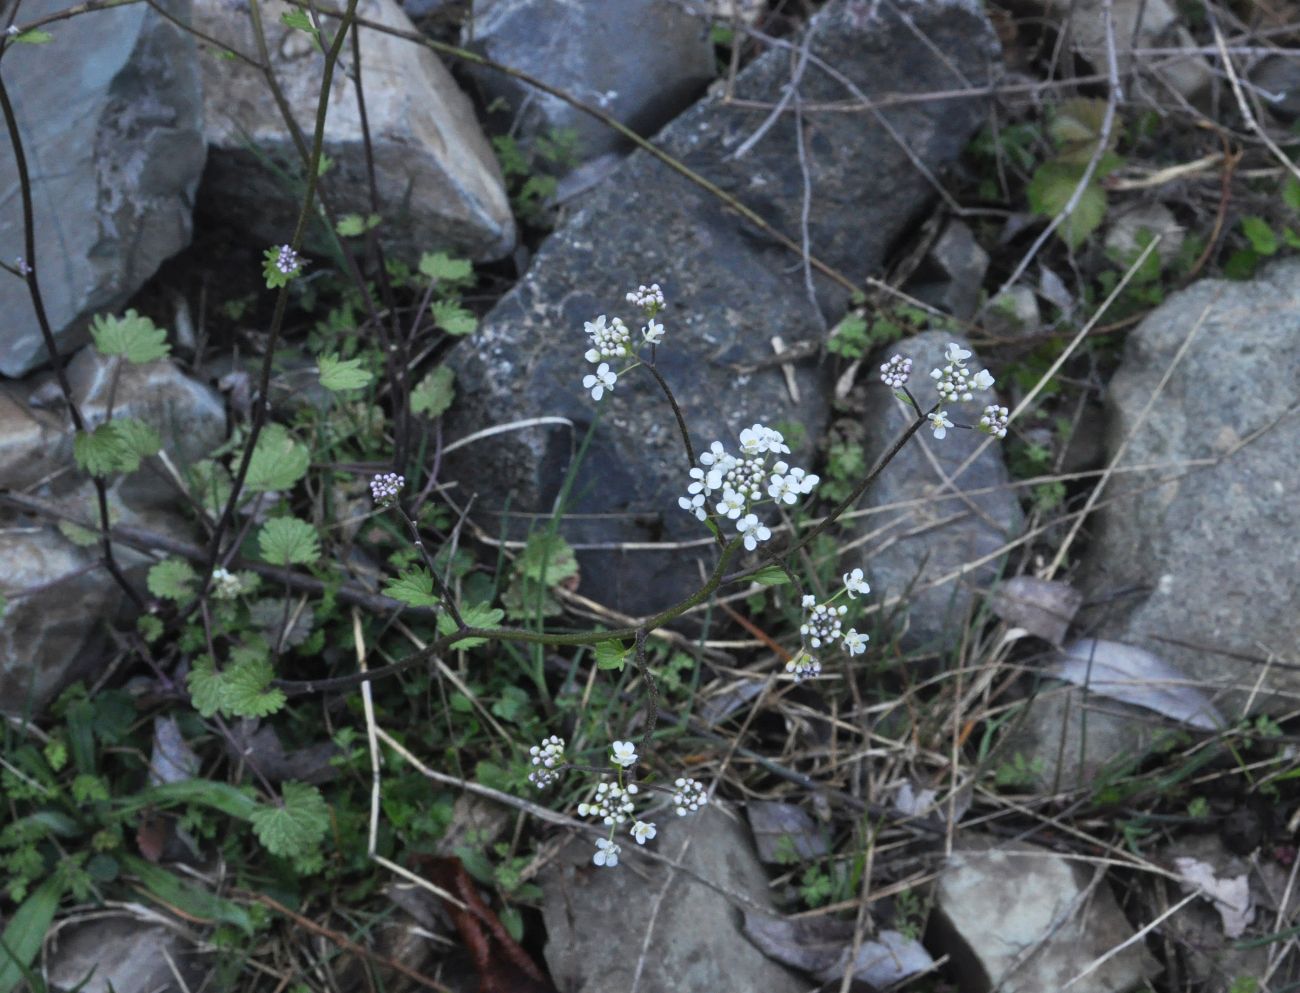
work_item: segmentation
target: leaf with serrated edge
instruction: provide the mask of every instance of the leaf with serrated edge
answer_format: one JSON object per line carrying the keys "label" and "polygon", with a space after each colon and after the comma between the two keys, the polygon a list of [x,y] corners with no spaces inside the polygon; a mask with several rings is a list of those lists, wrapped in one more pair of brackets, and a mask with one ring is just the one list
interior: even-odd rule
{"label": "leaf with serrated edge", "polygon": [[309,564],[320,559],[320,549],[316,529],[306,522],[295,518],[276,518],[266,522],[258,535],[259,547],[262,557],[267,561],[276,565]]}
{"label": "leaf with serrated edge", "polygon": [[255,492],[281,491],[291,489],[306,473],[310,464],[310,454],[305,445],[299,444],[281,424],[269,424],[262,432],[257,442],[249,467],[244,489]]}
{"label": "leaf with serrated edge", "polygon": [[318,372],[321,385],[327,389],[336,392],[362,388],[369,384],[373,378],[372,374],[361,366],[361,360],[357,358],[343,360],[336,354],[321,355],[318,361]]}
{"label": "leaf with serrated edge", "polygon": [[252,823],[259,840],[268,851],[277,856],[292,858],[308,854],[325,836],[329,823],[329,810],[322,795],[315,786],[286,780],[282,785],[282,803],[275,805],[260,805],[252,814]]}
{"label": "leaf with serrated edge", "polygon": [[147,586],[152,596],[183,603],[193,598],[194,592],[191,585],[197,582],[199,576],[188,563],[181,559],[169,558],[157,563],[150,568],[147,578]]}
{"label": "leaf with serrated edge", "polygon": [[133,364],[142,364],[166,357],[170,352],[166,330],[157,328],[149,318],[129,309],[121,319],[108,315],[97,315],[93,318],[90,330],[96,349],[104,356],[121,355]]}
{"label": "leaf with serrated edge", "polygon": [[430,607],[437,606],[442,602],[433,592],[433,582],[429,573],[421,567],[413,567],[406,570],[396,579],[390,580],[383,590],[384,595],[415,607]]}
{"label": "leaf with serrated edge", "polygon": [[439,366],[426,375],[412,392],[410,398],[410,405],[412,412],[434,419],[441,415],[450,407],[455,397],[455,391],[453,386],[454,372],[446,366]]}

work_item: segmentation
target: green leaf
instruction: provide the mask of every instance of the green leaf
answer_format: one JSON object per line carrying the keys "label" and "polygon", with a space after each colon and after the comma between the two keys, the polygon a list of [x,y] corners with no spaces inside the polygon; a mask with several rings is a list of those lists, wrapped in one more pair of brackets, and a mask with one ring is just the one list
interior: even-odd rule
{"label": "green leaf", "polygon": [[166,357],[170,352],[166,330],[157,328],[148,317],[139,315],[134,309],[129,309],[122,318],[96,314],[90,328],[96,349],[105,356],[121,355],[134,364],[142,364]]}
{"label": "green leaf", "polygon": [[751,580],[765,586],[777,586],[787,584],[790,580],[786,572],[776,565],[770,565],[759,570],[751,576]]}
{"label": "green leaf", "polygon": [[146,642],[152,644],[163,634],[164,626],[161,620],[156,616],[149,614],[143,614],[137,618],[136,624],[137,629]]}
{"label": "green leaf", "polygon": [[1246,216],[1241,219],[1242,229],[1252,248],[1260,256],[1271,256],[1278,250],[1278,242],[1276,236],[1267,222],[1258,216]]}
{"label": "green leaf", "polygon": [[306,473],[310,464],[310,454],[306,446],[298,443],[283,425],[269,423],[260,434],[249,467],[244,488],[253,492],[281,491],[291,489]]}
{"label": "green leaf", "polygon": [[11,39],[13,43],[34,44],[46,44],[52,40],[52,35],[48,32],[38,29],[30,29],[16,35]]}
{"label": "green leaf", "polygon": [[2,620],[7,610],[8,602],[7,598],[0,594],[0,620]]}
{"label": "green leaf", "polygon": [[[1054,218],[1061,213],[1073,195],[1083,172],[1083,168],[1057,162],[1046,162],[1037,169],[1027,188],[1028,199],[1032,210],[1041,215]],[[1057,235],[1072,248],[1076,248],[1102,223],[1107,207],[1106,194],[1094,178],[1084,189],[1074,211],[1056,230]]]}
{"label": "green leaf", "polygon": [[100,541],[97,533],[89,529],[68,521],[60,521],[58,527],[63,536],[79,547],[87,548],[95,545]]}
{"label": "green leaf", "polygon": [[360,358],[343,360],[335,353],[321,356],[318,360],[318,370],[321,385],[327,389],[336,392],[362,388],[371,382],[373,376],[368,370],[364,369]]}
{"label": "green leaf", "polygon": [[1287,207],[1292,210],[1300,212],[1300,179],[1293,175],[1288,174],[1282,186],[1282,198]]}
{"label": "green leaf", "polygon": [[435,253],[423,253],[419,263],[419,271],[425,276],[443,285],[469,283],[473,278],[473,268],[469,261],[449,256],[441,252]]}
{"label": "green leaf", "polygon": [[538,532],[530,536],[514,567],[520,576],[539,582],[543,582],[548,586],[554,586],[577,575],[579,568],[575,555],[570,545],[561,536],[547,532]]}
{"label": "green leaf", "polygon": [[134,461],[130,468],[123,468],[122,471],[130,472],[136,469],[143,458],[158,454],[162,446],[160,436],[154,428],[139,419],[131,418],[121,418],[111,422],[124,454],[124,466]]}
{"label": "green leaf", "polygon": [[317,531],[310,523],[294,518],[276,518],[266,522],[259,534],[259,546],[262,557],[270,563],[283,566],[295,564],[306,565],[317,561],[321,555]]}
{"label": "green leaf", "polygon": [[216,810],[241,820],[249,821],[257,805],[248,790],[239,788],[227,783],[203,779],[191,779],[146,787],[133,795],[114,800],[118,810],[128,813],[149,807],[168,808],[183,805],[196,804]]}
{"label": "green leaf", "polygon": [[345,215],[339,219],[336,228],[338,234],[342,237],[356,237],[378,226],[381,222],[380,216],[373,213],[365,217],[354,213]]}
{"label": "green leaf", "polygon": [[64,881],[56,876],[45,881],[13,912],[3,933],[3,943],[0,947],[0,993],[11,993],[30,972],[30,966],[39,952],[55,916],[64,891]]}
{"label": "green leaf", "polygon": [[325,837],[329,824],[329,810],[322,795],[316,787],[299,782],[287,781],[282,784],[282,803],[274,805],[261,805],[252,813],[252,824],[259,841],[273,855],[290,858],[297,858],[309,854]]}
{"label": "green leaf", "polygon": [[1300,235],[1290,227],[1285,227],[1282,233],[1283,241],[1289,248],[1296,249],[1300,249]]}
{"label": "green leaf", "polygon": [[438,366],[425,376],[410,395],[410,406],[414,413],[423,414],[431,419],[437,418],[450,407],[455,397],[454,383],[454,372],[446,366]]}
{"label": "green leaf", "polygon": [[414,607],[435,607],[441,605],[441,599],[433,593],[433,579],[424,567],[415,566],[403,571],[397,579],[388,581],[383,590],[385,595]]}
{"label": "green leaf", "polygon": [[191,918],[196,918],[205,923],[223,923],[232,925],[250,936],[253,932],[252,919],[246,910],[238,904],[220,897],[209,891],[135,855],[123,853],[121,857],[128,871],[139,878],[144,887],[168,906],[178,908]]}
{"label": "green leaf", "polygon": [[114,472],[130,473],[138,469],[143,458],[157,453],[161,448],[161,440],[155,430],[143,422],[132,418],[124,418],[99,425],[93,432],[78,432],[74,439],[74,458],[78,466],[92,475],[105,476]]}
{"label": "green leaf", "polygon": [[477,318],[469,311],[453,300],[440,300],[433,303],[430,308],[433,317],[437,325],[443,329],[447,334],[454,336],[465,336],[473,333],[477,327]]}
{"label": "green leaf", "polygon": [[290,28],[304,31],[310,35],[317,50],[323,53],[319,32],[316,28],[307,12],[299,9],[283,12],[281,16],[281,23]]}
{"label": "green leaf", "polygon": [[190,467],[187,474],[192,495],[201,503],[203,507],[215,516],[219,516],[229,498],[233,484],[228,470],[221,464],[211,459],[202,459]]}
{"label": "green leaf", "polygon": [[[482,603],[466,607],[462,607],[460,611],[462,618],[467,626],[478,628],[492,628],[499,625],[504,616],[504,610],[491,607],[489,603]],[[448,613],[444,612],[437,618],[437,627],[441,635],[450,635],[456,631],[456,625]],[[451,644],[453,648],[469,649],[486,643],[488,639],[481,637],[467,637]]]}
{"label": "green leaf", "polygon": [[183,605],[193,598],[195,592],[192,586],[198,582],[198,575],[187,561],[168,557],[150,568],[147,578],[147,586],[151,594],[158,598],[172,600]]}
{"label": "green leaf", "polygon": [[597,643],[594,652],[598,669],[613,669],[622,670],[631,651],[629,647],[617,640],[610,640]]}
{"label": "green leaf", "polygon": [[251,646],[241,646],[233,651],[224,669],[217,671],[211,656],[201,656],[194,661],[187,682],[193,705],[202,717],[209,718],[218,713],[231,717],[265,717],[280,710],[286,701],[282,690],[269,687],[274,675],[263,649]]}

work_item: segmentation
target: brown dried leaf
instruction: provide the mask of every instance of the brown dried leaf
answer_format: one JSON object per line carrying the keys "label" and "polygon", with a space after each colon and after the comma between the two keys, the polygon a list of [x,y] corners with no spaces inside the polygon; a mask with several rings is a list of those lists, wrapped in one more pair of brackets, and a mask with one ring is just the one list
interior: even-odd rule
{"label": "brown dried leaf", "polygon": [[749,823],[754,836],[759,857],[763,862],[783,864],[796,857],[800,862],[826,855],[829,850],[826,838],[806,811],[796,805],[767,801],[751,801],[745,806]]}
{"label": "brown dried leaf", "polygon": [[1082,594],[1066,583],[1043,580],[1030,576],[1017,576],[999,585],[990,599],[990,607],[999,618],[1058,647],[1063,644],[1069,626],[1083,601]]}
{"label": "brown dried leaf", "polygon": [[[745,912],[744,931],[751,941],[767,955],[785,964],[812,974],[822,983],[842,979],[852,950],[854,931],[852,924],[823,916],[789,919],[774,917],[754,912]],[[871,939],[862,941],[853,964],[853,978],[877,988],[887,987],[908,977],[933,968],[933,960],[919,943],[895,931],[884,930]]]}

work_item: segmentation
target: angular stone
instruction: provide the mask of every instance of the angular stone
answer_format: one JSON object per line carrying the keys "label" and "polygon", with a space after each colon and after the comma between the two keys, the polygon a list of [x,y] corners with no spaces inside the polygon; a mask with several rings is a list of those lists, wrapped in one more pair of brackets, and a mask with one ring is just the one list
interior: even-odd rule
{"label": "angular stone", "polygon": [[[1109,606],[1095,619],[1097,636],[1138,645],[1161,657],[1211,694],[1230,721],[1252,700],[1255,711],[1290,712],[1300,694],[1296,647],[1300,642],[1300,616],[1295,609],[1300,570],[1293,539],[1300,531],[1300,510],[1293,495],[1300,489],[1300,426],[1294,385],[1300,378],[1300,260],[1272,264],[1251,282],[1204,280],[1171,297],[1128,336],[1124,359],[1108,390],[1107,448],[1122,455],[1096,515],[1081,582],[1090,599]],[[1270,655],[1289,666],[1268,665]]]}
{"label": "angular stone", "polygon": [[[868,515],[860,525],[874,536],[869,544],[856,548],[842,560],[842,568],[863,567],[872,586],[871,598],[891,611],[898,608],[897,598],[906,597],[898,616],[905,618],[904,644],[911,647],[934,646],[962,626],[973,604],[1000,575],[1002,557],[998,551],[1019,534],[1024,519],[1002,457],[1001,443],[980,432],[952,429],[939,441],[924,426],[903,448],[866,493],[860,508],[897,507]],[[864,387],[868,405],[861,419],[868,465],[873,464],[909,425],[915,416],[876,378]],[[925,410],[936,398],[928,371],[944,364],[944,353],[950,341],[971,348],[962,337],[946,332],[925,332],[893,345],[871,359],[873,370],[894,353],[913,359],[911,389]],[[949,419],[970,423],[977,421],[984,405],[995,398],[986,393],[973,402],[948,406]],[[985,365],[974,353],[966,362],[973,374]],[[987,442],[981,453],[958,475],[970,456]]]}
{"label": "angular stone", "polygon": [[[626,831],[619,832],[620,864],[611,870],[592,864],[593,844],[589,838],[574,838],[540,876],[547,939],[545,958],[556,987],[569,993],[606,993],[630,989],[643,944],[647,952],[637,988],[642,993],[676,993],[688,990],[749,990],[776,993],[803,991],[808,985],[755,948],[742,934],[742,907],[771,911],[768,880],[754,853],[747,831],[732,814],[710,805],[691,818],[661,817],[658,836],[650,843],[662,856],[681,861],[685,872],[641,857]],[[743,904],[728,898],[728,892],[738,894]]]}
{"label": "angular stone", "polygon": [[50,473],[54,467],[50,454],[61,438],[64,429],[58,418],[50,412],[30,405],[28,401],[29,390],[16,383],[0,383],[0,488],[18,489],[32,485]]}
{"label": "angular stone", "polygon": [[[147,5],[122,5],[61,21],[47,45],[13,45],[5,54],[5,78],[19,124],[32,185],[36,247],[36,268],[47,314],[60,350],[70,350],[85,340],[89,316],[121,305],[167,258],[189,244],[191,211],[206,152],[202,134],[202,99],[193,38]],[[0,339],[0,374],[17,377],[49,360],[25,283],[17,278],[0,279],[0,310],[7,318]],[[16,164],[9,140],[0,141],[0,238],[10,261],[23,252],[23,223]],[[23,5],[20,24],[66,8],[62,0],[33,0]],[[189,18],[188,0],[164,0],[163,9],[183,21]]]}
{"label": "angular stone", "polygon": [[[145,924],[121,917],[96,920],[62,929],[51,958],[49,973],[51,988],[59,993],[111,993],[180,993],[195,988],[198,970],[193,952],[177,934],[165,927]],[[173,972],[168,957],[175,965],[181,979]]]}
{"label": "angular stone", "polygon": [[1104,879],[1092,886],[1096,867],[1023,841],[1003,846],[986,838],[963,839],[940,873],[935,892],[935,912],[931,920],[938,949],[950,955],[962,990],[972,993],[1040,993],[1068,988],[1075,993],[1126,993],[1160,970],[1140,942],[1134,943],[1078,979],[1097,960],[1128,940],[1134,933]]}
{"label": "angular stone", "polygon": [[[708,22],[670,0],[604,0],[598,11],[585,4],[547,0],[474,0],[472,18],[466,22],[461,43],[498,62],[523,71],[607,113],[644,137],[656,132],[700,95],[716,73],[716,60]],[[498,116],[507,131],[525,141],[549,137],[559,128],[577,132],[577,161],[588,161],[608,152],[630,150],[632,144],[613,130],[562,100],[497,71],[469,66],[469,71],[483,92],[485,105],[505,104]]]}
{"label": "angular stone", "polygon": [[[362,81],[381,206],[385,246],[397,257],[415,261],[423,251],[447,250],[481,260],[502,258],[515,248],[515,228],[499,167],[466,97],[434,54],[416,42],[362,27],[360,36]],[[212,149],[200,196],[213,212],[271,245],[287,241],[294,229],[301,204],[300,186],[262,163],[267,158],[290,176],[302,175],[301,162],[275,102],[261,75],[243,62],[208,57],[202,62],[207,137]],[[345,56],[335,72],[325,128],[324,151],[334,163],[321,183],[338,215],[371,213],[361,122],[347,46]],[[305,32],[282,25],[280,15],[295,8],[279,0],[260,5],[273,67],[297,122],[309,138],[314,130],[323,59]],[[194,26],[243,53],[257,53],[248,12],[222,0],[196,0]],[[360,0],[358,17],[415,35],[410,19],[393,0]],[[332,243],[318,226],[309,230],[310,247],[320,249]]]}
{"label": "angular stone", "polygon": [[[754,422],[803,424],[807,434],[789,461],[811,469],[812,444],[826,426],[831,391],[824,370],[808,360],[791,365],[802,399],[792,400],[779,368],[745,368],[772,356],[771,337],[781,335],[787,348],[819,341],[846,308],[846,293],[818,278],[819,311],[808,299],[798,258],[737,217],[723,203],[645,152],[638,152],[610,179],[589,193],[577,213],[544,243],[526,276],[449,357],[457,375],[458,402],[447,419],[452,439],[497,424],[548,415],[572,419],[573,429],[551,424],[516,429],[456,453],[449,468],[490,533],[502,531],[496,512],[550,515],[577,447],[600,414],[600,421],[570,489],[567,511],[618,516],[565,521],[560,528],[569,542],[602,544],[581,557],[583,591],[634,614],[660,609],[699,586],[698,562],[711,562],[707,546],[619,551],[620,542],[692,542],[705,535],[696,520],[677,506],[690,469],[671,413],[650,376],[642,369],[621,379],[615,391],[596,405],[579,385],[585,372],[583,323],[602,313],[632,316],[623,295],[640,282],[659,281],[669,299],[657,364],[680,402],[697,451],[716,439],[734,447],[738,432]],[[879,266],[894,240],[924,208],[932,189],[889,135],[870,115],[808,114],[803,131],[812,183],[808,228],[812,253],[858,280]],[[956,0],[883,5],[837,0],[814,17],[813,54],[838,68],[864,95],[927,91],[989,78],[996,51],[991,29],[975,5]],[[745,157],[731,157],[763,120],[748,110],[707,99],[673,122],[656,140],[663,148],[797,239],[804,188],[792,115],[782,115]],[[954,159],[983,117],[977,100],[904,103],[881,112],[915,156],[933,170]],[[738,78],[736,95],[745,100],[777,100],[791,74],[790,51],[776,48],[755,60]],[[810,68],[801,87],[805,101],[840,100],[847,94],[838,82]],[[506,518],[508,537],[525,536],[531,517]]]}
{"label": "angular stone", "polygon": [[947,224],[928,252],[919,272],[909,281],[908,292],[925,302],[929,303],[963,320],[968,320],[973,316],[979,303],[980,292],[989,261],[988,255],[978,243],[970,227],[953,218]]}

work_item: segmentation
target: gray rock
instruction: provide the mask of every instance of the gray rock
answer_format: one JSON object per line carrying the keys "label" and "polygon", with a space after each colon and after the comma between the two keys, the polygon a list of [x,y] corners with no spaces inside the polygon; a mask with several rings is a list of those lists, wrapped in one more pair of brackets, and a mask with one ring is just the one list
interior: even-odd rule
{"label": "gray rock", "polygon": [[1127,263],[1135,261],[1145,247],[1144,238],[1161,237],[1154,251],[1163,265],[1169,265],[1178,257],[1185,237],[1185,229],[1178,222],[1168,207],[1158,202],[1136,204],[1118,213],[1108,223],[1104,243],[1107,253]]}
{"label": "gray rock", "polygon": [[[0,622],[0,700],[5,710],[22,711],[29,703],[38,709],[95,661],[94,647],[123,594],[99,560],[98,544],[80,548],[48,523],[23,519],[6,521],[0,535],[0,593],[12,599]],[[22,489],[48,479],[38,490],[40,496],[89,523],[99,521],[96,495],[91,480],[72,466],[72,435],[60,404],[33,409],[24,393],[46,394],[46,388],[9,384],[0,398],[0,431],[13,426],[18,441],[0,434],[0,484]],[[214,390],[185,376],[169,359],[140,366],[123,364],[115,389],[114,417],[137,417],[158,430],[166,454],[179,471],[208,454],[225,436],[225,409]],[[192,527],[179,515],[177,487],[155,459],[148,459],[137,473],[112,478],[109,490],[110,517],[114,525],[130,525],[192,541]],[[74,395],[89,425],[101,423],[106,415],[114,364],[87,346],[68,363],[68,376]],[[150,559],[118,544],[114,550],[120,565],[139,581]],[[42,446],[27,458],[5,458],[23,442]]]}
{"label": "gray rock", "polygon": [[[5,76],[20,128],[33,189],[37,272],[48,316],[61,351],[87,340],[85,329],[90,315],[119,306],[155,272],[161,263],[189,243],[194,196],[204,162],[201,92],[193,38],[146,5],[126,5],[59,22],[48,45],[13,45],[5,55]],[[0,375],[19,376],[49,360],[25,284],[16,278],[0,279],[0,311],[6,315],[6,328],[0,335]],[[23,224],[15,157],[7,139],[0,146],[0,238],[10,261],[23,251]],[[67,7],[59,0],[34,0],[22,8],[25,23]],[[187,0],[165,0],[164,9],[185,21],[190,14]]]}
{"label": "gray rock", "polygon": [[[180,993],[192,988],[197,970],[193,951],[174,931],[160,925],[147,925],[126,917],[111,917],[62,928],[51,956],[49,975],[50,987],[59,993],[71,993],[73,989],[86,993]],[[167,958],[173,962],[182,978],[178,981]]]}
{"label": "gray rock", "polygon": [[[708,22],[671,0],[606,0],[598,9],[574,0],[474,0],[472,17],[464,26],[462,44],[496,61],[523,71],[607,113],[643,136],[653,134],[690,104],[716,75],[716,61]],[[576,132],[578,161],[587,161],[608,152],[630,150],[630,143],[616,132],[562,100],[501,73],[469,67],[489,107],[500,101],[507,110],[497,115],[505,130],[527,142],[563,128]]]}
{"label": "gray rock", "polygon": [[[830,399],[826,373],[806,361],[793,367],[802,400],[792,402],[779,369],[743,370],[771,354],[770,338],[779,333],[787,347],[820,339],[846,307],[845,293],[819,282],[821,314],[808,300],[797,259],[727,211],[722,203],[642,151],[585,199],[583,207],[543,245],[526,277],[451,355],[460,399],[448,418],[449,438],[521,418],[555,414],[574,420],[572,433],[554,424],[512,431],[461,453],[450,468],[493,534],[501,527],[487,510],[550,514],[574,450],[600,412],[601,419],[572,487],[569,511],[622,516],[564,522],[563,533],[571,542],[690,541],[704,534],[696,519],[677,508],[690,469],[671,416],[652,379],[642,371],[625,377],[598,407],[582,389],[583,323],[604,312],[629,315],[623,293],[642,282],[659,281],[670,300],[657,364],[679,398],[698,451],[716,439],[733,446],[739,430],[755,422],[801,422],[808,435],[790,461],[810,468],[811,443],[825,427]],[[857,114],[812,117],[805,136],[814,181],[809,226],[812,253],[859,279],[880,264],[893,241],[924,207],[931,189],[884,130]],[[884,6],[840,0],[816,15],[812,52],[850,78],[867,95],[901,87],[920,92],[953,84],[957,69],[969,80],[986,79],[996,51],[989,24],[974,6],[956,0]],[[707,100],[669,125],[657,140],[664,149],[756,209],[782,232],[799,232],[803,186],[791,117],[784,115],[740,161],[729,157],[760,123],[754,114]],[[697,553],[609,551],[582,555],[583,589],[634,614],[659,609],[698,585]],[[956,156],[981,118],[977,102],[913,103],[890,113],[890,123],[920,160],[935,169]],[[743,99],[775,100],[790,76],[789,52],[779,48],[756,59],[738,78],[737,93]],[[844,89],[823,74],[810,71],[804,81],[805,100],[842,99]],[[524,535],[527,517],[507,519],[511,538]],[[913,32],[920,32],[945,56],[942,62]]]}
{"label": "gray rock", "polygon": [[[373,30],[361,29],[362,80],[382,210],[385,245],[398,257],[414,261],[423,251],[448,250],[480,260],[504,258],[515,248],[515,226],[497,162],[468,101],[433,52],[411,41]],[[299,186],[263,163],[268,158],[293,177],[301,174],[300,161],[272,96],[260,74],[241,62],[207,57],[202,63],[207,137],[212,149],[200,196],[220,215],[271,245],[286,241],[294,228],[302,201]],[[323,188],[337,214],[371,214],[362,131],[354,84],[342,65],[334,73],[333,92],[326,121],[324,150],[334,164],[322,179]],[[273,66],[298,123],[309,137],[315,123],[322,58],[305,32],[283,26],[279,17],[293,8],[279,0],[261,4]],[[222,0],[196,0],[194,26],[244,53],[257,52],[247,13]],[[414,35],[412,21],[393,0],[361,0],[358,16]],[[317,227],[309,232],[311,248],[329,246],[329,235]]]}
{"label": "gray rock", "polygon": [[78,547],[52,527],[27,522],[0,527],[0,591],[9,599],[0,623],[0,710],[13,714],[36,713],[68,683],[85,673],[92,661],[85,644],[119,600],[119,590],[99,563],[98,549]]}
{"label": "gray rock", "polygon": [[[869,544],[855,549],[842,561],[842,568],[862,567],[871,581],[873,601],[889,603],[905,595],[900,614],[906,618],[904,645],[932,647],[963,624],[974,601],[996,580],[1002,566],[997,551],[1018,535],[1024,519],[1003,462],[1000,442],[994,441],[958,476],[956,472],[989,437],[981,432],[951,429],[940,442],[924,427],[903,448],[868,491],[860,507],[902,506],[865,517],[863,527],[875,535]],[[892,390],[875,380],[866,389],[867,407],[861,419],[868,464],[874,463],[912,421],[914,414],[893,396]],[[894,352],[913,359],[912,389],[923,409],[928,409],[935,397],[928,371],[944,364],[943,355],[950,341],[969,349],[969,342],[948,332],[926,332],[901,342],[872,358],[876,367]],[[992,397],[946,408],[953,422],[973,423]],[[977,354],[966,361],[972,373],[984,367]],[[950,479],[957,493],[944,482]]]}
{"label": "gray rock", "polygon": [[992,333],[1013,336],[1022,336],[1036,333],[1041,329],[1042,319],[1037,297],[1032,288],[1022,284],[1018,284],[1001,292],[990,301],[984,321],[985,329]]}
{"label": "gray rock", "polygon": [[[1300,378],[1300,261],[1275,263],[1250,283],[1204,280],[1169,299],[1128,336],[1124,360],[1109,386],[1107,444],[1112,457],[1125,445],[1118,465],[1153,467],[1115,475],[1108,487],[1087,554],[1082,585],[1090,599],[1109,603],[1109,611],[1096,618],[1096,636],[1138,645],[1160,657],[1210,692],[1230,721],[1253,699],[1254,709],[1277,713],[1291,710],[1300,691],[1295,645],[1300,644],[1300,618],[1295,609],[1300,570],[1293,539],[1300,531],[1300,511],[1293,496],[1300,484],[1300,429],[1295,384]],[[1167,371],[1170,378],[1148,414],[1143,415]],[[1195,335],[1179,360],[1177,354],[1189,335]],[[1290,667],[1265,664],[1268,655]]]}
{"label": "gray rock", "polygon": [[[1197,43],[1180,20],[1176,6],[1164,0],[1115,0],[1110,6],[1119,73],[1123,76],[1138,64],[1184,96],[1191,97],[1213,78],[1205,58],[1195,52]],[[1106,72],[1108,60],[1104,11],[1107,4],[1103,0],[1046,0],[1043,4],[1052,16],[1068,22],[1069,37],[1075,51],[1100,72]],[[1173,58],[1133,55],[1133,48],[1162,48],[1192,50]]]}
{"label": "gray rock", "polygon": [[[1000,848],[987,839],[970,838],[960,842],[939,875],[935,892],[935,912],[931,919],[937,946],[951,957],[962,990],[981,993],[997,988],[1002,993],[1035,993],[1063,989],[1097,961],[1134,934],[1104,879],[1092,887],[1096,868],[1023,841]],[[1068,987],[1078,993],[1126,993],[1160,970],[1139,941],[1115,955]]]}
{"label": "gray rock", "polygon": [[1250,73],[1250,81],[1261,90],[1261,102],[1275,118],[1288,124],[1300,117],[1300,63],[1292,55],[1272,55],[1263,59]]}
{"label": "gray rock", "polygon": [[970,227],[952,218],[931,247],[918,274],[908,288],[911,294],[963,320],[970,319],[976,311],[984,278],[989,262],[989,256],[978,243]]}
{"label": "gray rock", "polygon": [[[636,989],[641,993],[677,993],[719,990],[761,990],[765,993],[802,993],[807,984],[765,956],[742,935],[742,909],[771,910],[767,879],[741,823],[715,805],[691,817],[661,819],[658,837],[651,843],[662,855],[681,862],[686,872],[637,856],[635,844],[622,832],[620,864],[613,870],[592,865],[593,844],[587,838],[573,839],[540,876],[547,941],[544,954],[556,987],[566,993],[628,993],[644,946],[645,962]],[[745,902],[740,906],[723,893],[737,893]]]}
{"label": "gray rock", "polygon": [[1005,767],[1023,775],[1019,785],[1029,785],[1044,793],[1070,792],[1094,786],[1109,775],[1125,774],[1152,746],[1160,732],[1160,719],[1150,713],[1085,691],[1081,688],[1052,682],[1032,698],[1000,744],[997,759]]}

